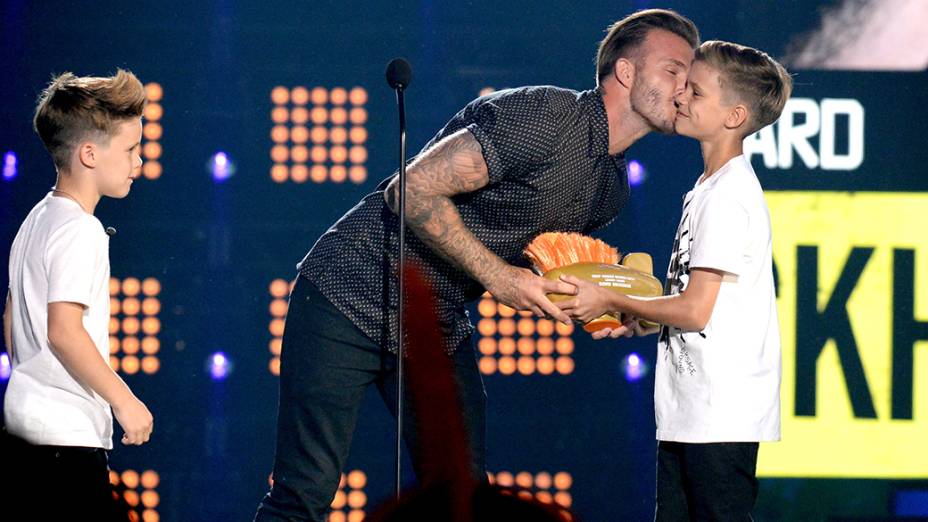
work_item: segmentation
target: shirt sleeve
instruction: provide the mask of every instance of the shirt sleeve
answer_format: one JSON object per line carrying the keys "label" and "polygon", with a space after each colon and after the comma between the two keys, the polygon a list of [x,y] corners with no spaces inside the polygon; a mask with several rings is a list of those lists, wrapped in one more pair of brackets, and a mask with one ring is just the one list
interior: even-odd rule
{"label": "shirt sleeve", "polygon": [[553,156],[560,121],[553,114],[550,101],[544,90],[511,92],[478,100],[474,109],[473,120],[466,127],[480,144],[488,169],[489,182],[493,183],[518,177],[534,170]]}
{"label": "shirt sleeve", "polygon": [[693,235],[690,253],[690,268],[708,268],[739,275],[743,272],[745,251],[748,244],[750,223],[748,211],[737,200],[730,196],[719,193],[707,194],[700,208],[696,210],[692,227]]}
{"label": "shirt sleeve", "polygon": [[73,302],[90,307],[94,274],[101,257],[104,253],[102,231],[91,219],[76,219],[66,223],[50,236],[45,255],[45,262],[48,280],[48,303],[59,302]]}

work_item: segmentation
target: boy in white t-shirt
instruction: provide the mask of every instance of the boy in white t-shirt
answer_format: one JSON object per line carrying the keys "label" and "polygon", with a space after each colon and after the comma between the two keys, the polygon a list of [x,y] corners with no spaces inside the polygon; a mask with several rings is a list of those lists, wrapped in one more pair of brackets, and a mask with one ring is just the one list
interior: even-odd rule
{"label": "boy in white t-shirt", "polygon": [[[731,43],[710,40],[697,49],[685,92],[677,97],[676,133],[700,140],[705,170],[685,199],[670,262],[665,297],[640,298],[621,295],[567,275],[563,279],[579,288],[576,298],[561,303],[560,307],[577,320],[588,321],[608,311],[661,324],[655,378],[655,401],[658,447],[656,521],[697,520],[749,521],[758,490],[755,476],[758,442],[779,440],[780,343],[772,267],[770,219],[763,192],[749,161],[742,153],[743,138],[777,120],[791,92],[792,82],[784,68],[763,52]],[[632,319],[617,329],[598,332],[595,338],[647,333]]]}
{"label": "boy in white t-shirt", "polygon": [[132,73],[120,69],[113,77],[78,77],[68,72],[54,78],[39,99],[33,125],[53,159],[58,174],[56,186],[28,213],[11,246],[9,265],[10,281],[3,318],[5,343],[12,362],[12,371],[4,399],[3,472],[6,476],[3,494],[24,507],[30,520],[50,520],[65,515],[70,519],[107,520],[114,506],[108,474],[106,450],[112,449],[113,415],[124,429],[123,444],[139,445],[148,441],[153,427],[153,416],[109,365],[109,236],[93,213],[101,197],[125,198],[140,172],[141,117],[146,101],[144,87]]}

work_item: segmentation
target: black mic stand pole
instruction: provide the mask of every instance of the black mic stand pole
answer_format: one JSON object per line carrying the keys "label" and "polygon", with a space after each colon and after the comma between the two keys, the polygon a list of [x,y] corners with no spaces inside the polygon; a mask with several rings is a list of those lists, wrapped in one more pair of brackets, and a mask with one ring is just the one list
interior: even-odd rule
{"label": "black mic stand pole", "polygon": [[404,91],[408,85],[411,77],[411,68],[408,62],[400,57],[391,61],[388,65],[386,74],[388,83],[396,92],[398,108],[400,137],[398,214],[399,220],[398,315],[397,338],[397,379],[396,392],[397,396],[396,423],[395,472],[395,495],[398,500],[401,494],[402,444],[404,402],[403,398],[404,360],[404,328],[405,272],[406,263],[405,246],[406,220],[406,129]]}
{"label": "black mic stand pole", "polygon": [[399,114],[400,130],[399,213],[400,220],[399,227],[399,266],[397,356],[397,415],[396,420],[397,428],[396,451],[396,498],[400,499],[401,487],[401,469],[402,447],[403,419],[404,403],[403,399],[404,359],[404,320],[405,298],[405,270],[406,266],[405,251],[406,213],[406,167],[405,163],[406,151],[406,131],[404,93],[403,88],[398,88],[396,92]]}

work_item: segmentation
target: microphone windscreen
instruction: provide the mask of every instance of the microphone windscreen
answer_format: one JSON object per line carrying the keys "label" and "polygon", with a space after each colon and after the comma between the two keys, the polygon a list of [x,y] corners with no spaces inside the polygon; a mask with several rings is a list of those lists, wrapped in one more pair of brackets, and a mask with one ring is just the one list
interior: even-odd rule
{"label": "microphone windscreen", "polygon": [[403,89],[407,87],[411,80],[411,67],[408,61],[403,58],[395,58],[388,63],[386,70],[386,79],[391,88],[396,89]]}

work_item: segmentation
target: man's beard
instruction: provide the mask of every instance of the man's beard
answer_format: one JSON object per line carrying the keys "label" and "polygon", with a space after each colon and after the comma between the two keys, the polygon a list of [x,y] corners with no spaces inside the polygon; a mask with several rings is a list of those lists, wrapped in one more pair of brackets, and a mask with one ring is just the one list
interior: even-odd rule
{"label": "man's beard", "polygon": [[663,96],[659,89],[644,83],[639,83],[638,78],[641,77],[636,77],[632,92],[631,103],[632,109],[648,122],[653,130],[666,134],[674,134],[674,120],[665,117],[661,108]]}

